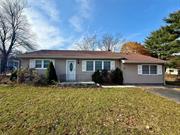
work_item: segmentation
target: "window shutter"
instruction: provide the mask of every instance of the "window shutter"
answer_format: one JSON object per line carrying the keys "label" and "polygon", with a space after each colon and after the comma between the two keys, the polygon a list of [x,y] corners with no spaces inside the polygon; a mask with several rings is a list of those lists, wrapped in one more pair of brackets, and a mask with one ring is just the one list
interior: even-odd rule
{"label": "window shutter", "polygon": [[34,59],[30,59],[29,68],[35,68],[35,60]]}
{"label": "window shutter", "polygon": [[138,65],[138,75],[141,75],[142,73],[142,65]]}
{"label": "window shutter", "polygon": [[86,70],[86,61],[84,59],[82,62],[82,71],[85,72]]}
{"label": "window shutter", "polygon": [[111,70],[115,70],[115,61],[111,61]]}
{"label": "window shutter", "polygon": [[158,75],[162,75],[162,65],[157,65],[157,71]]}

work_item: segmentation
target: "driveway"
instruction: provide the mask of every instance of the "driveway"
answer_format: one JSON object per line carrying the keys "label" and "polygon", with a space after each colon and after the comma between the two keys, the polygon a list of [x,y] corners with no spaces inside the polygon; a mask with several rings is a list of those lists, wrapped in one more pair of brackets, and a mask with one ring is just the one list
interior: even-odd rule
{"label": "driveway", "polygon": [[167,98],[171,100],[173,100],[178,103],[180,104],[180,90],[179,89],[167,88],[152,88],[148,90],[150,92],[154,94],[159,95],[163,97]]}

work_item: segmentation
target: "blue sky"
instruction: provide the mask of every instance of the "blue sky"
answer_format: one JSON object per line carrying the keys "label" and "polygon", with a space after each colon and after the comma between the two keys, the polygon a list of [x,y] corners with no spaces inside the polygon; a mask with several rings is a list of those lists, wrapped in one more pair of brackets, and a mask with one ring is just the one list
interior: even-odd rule
{"label": "blue sky", "polygon": [[83,36],[94,34],[99,38],[106,33],[114,35],[119,34],[128,41],[135,41],[143,43],[144,39],[153,31],[157,29],[161,26],[165,24],[163,18],[167,17],[169,13],[173,12],[180,9],[180,0],[28,0],[28,8],[25,12],[32,27],[32,30],[35,36],[34,37],[40,49],[74,49],[75,45],[74,44],[82,39]]}

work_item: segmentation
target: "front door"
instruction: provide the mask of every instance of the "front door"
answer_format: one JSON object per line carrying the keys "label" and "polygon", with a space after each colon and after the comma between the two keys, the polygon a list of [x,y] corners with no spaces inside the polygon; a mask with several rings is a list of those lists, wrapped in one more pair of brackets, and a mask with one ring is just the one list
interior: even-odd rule
{"label": "front door", "polygon": [[75,81],[76,79],[76,60],[67,60],[66,63],[66,80],[69,81]]}

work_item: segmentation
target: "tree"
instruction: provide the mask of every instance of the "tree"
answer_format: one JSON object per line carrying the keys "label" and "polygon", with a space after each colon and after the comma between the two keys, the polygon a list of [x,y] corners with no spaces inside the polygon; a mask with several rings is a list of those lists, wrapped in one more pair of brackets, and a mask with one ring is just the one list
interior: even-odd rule
{"label": "tree", "polygon": [[180,56],[177,56],[173,57],[169,59],[167,64],[165,65],[168,67],[175,68],[179,68],[180,66]]}
{"label": "tree", "polygon": [[90,51],[94,50],[93,51],[97,49],[97,40],[96,35],[93,35],[89,36],[84,36],[79,42],[75,43],[76,45],[76,49],[81,50],[92,50]]}
{"label": "tree", "polygon": [[32,35],[29,29],[29,25],[25,15],[23,14],[24,12],[25,6],[26,4],[24,0],[4,0],[6,1],[1,1],[0,10],[0,51],[2,56],[1,67],[1,71],[4,72],[6,71],[8,58],[11,53],[16,49],[21,49],[23,48],[27,50],[31,50],[34,49],[34,45],[31,39],[32,39]]}
{"label": "tree", "polygon": [[146,38],[145,43],[145,47],[148,49],[152,56],[162,59],[166,59],[174,53],[176,53],[180,51],[180,10],[169,15],[169,17],[165,19],[167,25],[151,33],[149,37]]}
{"label": "tree", "polygon": [[149,57],[150,54],[146,48],[142,45],[140,43],[134,42],[128,42],[124,44],[123,44],[120,52],[123,53],[127,54],[131,53],[135,53],[144,55],[148,55]]}
{"label": "tree", "polygon": [[180,10],[179,10],[175,12],[170,14],[169,17],[164,19],[164,21],[170,25],[171,29],[171,31],[169,32],[174,33],[178,35],[179,38],[180,36]]}
{"label": "tree", "polygon": [[121,38],[123,37],[120,37],[116,36],[116,37],[109,34],[105,34],[102,39],[103,40],[99,42],[99,49],[103,51],[114,51],[112,52],[119,50],[121,45],[124,41],[125,40]]}
{"label": "tree", "polygon": [[53,63],[54,62],[50,62],[46,72],[46,76],[48,84],[53,84],[53,83],[58,81],[55,69]]}

